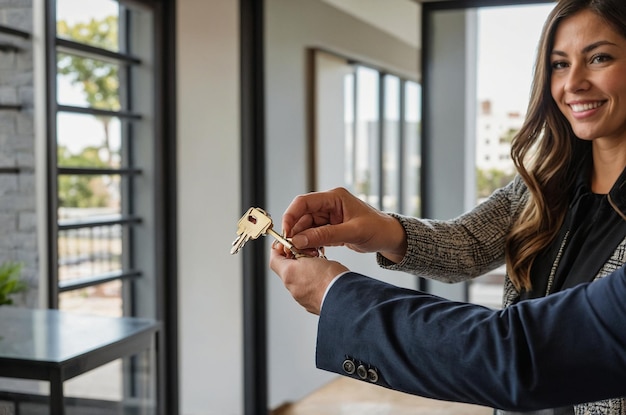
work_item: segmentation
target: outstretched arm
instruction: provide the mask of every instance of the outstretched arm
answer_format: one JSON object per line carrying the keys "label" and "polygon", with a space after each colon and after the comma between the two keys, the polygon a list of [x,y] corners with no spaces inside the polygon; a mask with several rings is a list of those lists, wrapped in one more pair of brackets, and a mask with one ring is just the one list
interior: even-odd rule
{"label": "outstretched arm", "polygon": [[[450,301],[428,294],[397,287],[354,273],[344,275],[332,285],[325,299],[319,320],[317,354],[318,368],[357,378],[371,369],[365,381],[413,394],[439,399],[471,403],[512,410],[531,410],[599,400],[626,395],[626,274],[623,268],[595,283],[583,285],[540,299],[523,302],[499,311],[476,305]],[[350,375],[345,370],[347,360],[365,368]]]}

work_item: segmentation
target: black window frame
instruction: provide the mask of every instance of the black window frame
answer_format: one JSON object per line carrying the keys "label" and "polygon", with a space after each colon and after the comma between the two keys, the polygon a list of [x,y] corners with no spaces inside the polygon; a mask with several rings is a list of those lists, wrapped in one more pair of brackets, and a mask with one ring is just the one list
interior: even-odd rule
{"label": "black window frame", "polygon": [[[177,278],[176,165],[176,2],[165,0],[119,0],[120,5],[149,9],[154,19],[152,35],[155,97],[154,102],[154,179],[150,202],[155,206],[154,216],[156,237],[154,249],[155,289],[154,295],[156,319],[161,323],[161,329],[156,339],[157,363],[155,399],[158,414],[179,414],[178,370]],[[58,233],[62,230],[85,226],[100,226],[104,223],[96,220],[91,223],[59,223],[57,219],[58,197],[57,180],[58,174],[92,174],[111,173],[135,178],[142,172],[138,169],[126,168],[115,170],[58,168],[57,163],[56,142],[57,120],[58,112],[110,115],[131,120],[141,119],[141,115],[130,112],[112,112],[57,104],[57,52],[62,51],[114,61],[126,65],[135,65],[141,63],[136,57],[76,43],[56,36],[56,0],[46,0],[44,15],[45,35],[46,153],[46,204],[47,308],[58,308],[60,294],[69,290],[82,288],[117,279],[141,279],[142,271],[130,269],[118,273],[106,274],[65,284],[58,284]],[[139,216],[127,215],[106,223],[133,226],[142,222]],[[130,310],[130,315],[134,315],[136,310]]]}

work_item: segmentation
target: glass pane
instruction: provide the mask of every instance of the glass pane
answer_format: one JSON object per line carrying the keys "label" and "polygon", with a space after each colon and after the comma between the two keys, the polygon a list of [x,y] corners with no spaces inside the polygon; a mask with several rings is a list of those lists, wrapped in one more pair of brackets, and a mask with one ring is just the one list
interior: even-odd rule
{"label": "glass pane", "polygon": [[[510,157],[510,142],[523,123],[528,103],[536,50],[543,24],[554,4],[538,4],[534,5],[482,8],[478,9],[477,64],[477,92],[476,103],[477,107],[476,156],[476,202],[480,203],[494,191],[510,182],[516,173]],[[474,279],[469,284],[469,301],[482,304],[494,308],[500,308],[502,301],[502,287],[506,270],[503,266],[485,275]]]}
{"label": "glass pane", "polygon": [[357,67],[356,79],[356,119],[355,160],[355,191],[357,196],[376,207],[379,206],[378,172],[379,166],[378,160],[379,150],[379,73],[375,70],[363,67]]}
{"label": "glass pane", "polygon": [[389,212],[399,212],[398,206],[400,191],[399,187],[400,179],[400,121],[400,80],[397,76],[386,75],[384,78],[385,85],[384,89],[385,93],[384,100],[384,134],[382,167],[383,181],[383,199],[382,209]]}
{"label": "glass pane", "polygon": [[57,134],[58,158],[57,163],[59,167],[67,167],[118,168],[122,167],[121,141],[122,129],[122,124],[119,118],[113,117],[102,117],[83,114],[59,113],[57,117]]}
{"label": "glass pane", "polygon": [[59,281],[66,281],[79,278],[83,278],[122,270],[122,225],[109,225],[84,228],[63,230],[59,232],[58,244],[59,266]]}
{"label": "glass pane", "polygon": [[57,0],[57,36],[78,42],[114,51],[119,51],[118,33],[119,35],[118,19],[120,7],[118,1],[108,0]]}
{"label": "glass pane", "polygon": [[355,77],[354,72],[345,76],[344,83],[344,106],[345,128],[345,169],[344,178],[346,187],[352,191],[354,191],[354,152],[355,130],[355,104],[354,99]]}
{"label": "glass pane", "polygon": [[510,141],[520,128],[524,120],[527,107],[537,46],[543,23],[554,4],[531,5],[482,8],[478,9],[477,62],[477,96],[476,173],[477,183],[476,187],[477,203],[481,202],[495,190],[509,183],[515,175],[515,169],[510,156]]}
{"label": "glass pane", "polygon": [[62,53],[57,53],[57,99],[59,104],[94,108],[98,109],[116,111],[120,110],[120,68],[118,64]]}
{"label": "glass pane", "polygon": [[402,213],[417,217],[421,216],[421,198],[420,200],[421,187],[420,183],[421,179],[421,86],[417,83],[410,81],[404,83],[405,98],[404,152],[404,171],[403,178],[404,180]]}
{"label": "glass pane", "polygon": [[70,311],[85,314],[89,314],[116,317],[123,317],[122,296],[122,288],[123,282],[119,279],[102,284],[77,290],[68,291],[61,293],[59,297],[59,309],[66,311]]}
{"label": "glass pane", "polygon": [[58,201],[59,205],[58,214],[59,221],[68,220],[87,219],[95,217],[102,218],[117,218],[121,213],[121,186],[122,181],[120,176],[108,175],[58,175]]}
{"label": "glass pane", "polygon": [[[64,392],[66,396],[113,401],[120,401],[123,397],[121,379],[122,375],[123,359],[118,359],[84,374],[69,380],[64,383]],[[88,387],[97,381],[98,388]]]}
{"label": "glass pane", "polygon": [[[119,359],[69,380],[64,383],[64,395],[77,399],[70,399],[69,413],[92,414],[154,414],[155,394],[153,379],[155,375],[153,361],[155,354],[153,347],[131,358]],[[136,384],[129,388],[132,393],[124,392],[124,375],[143,379],[142,388]]]}

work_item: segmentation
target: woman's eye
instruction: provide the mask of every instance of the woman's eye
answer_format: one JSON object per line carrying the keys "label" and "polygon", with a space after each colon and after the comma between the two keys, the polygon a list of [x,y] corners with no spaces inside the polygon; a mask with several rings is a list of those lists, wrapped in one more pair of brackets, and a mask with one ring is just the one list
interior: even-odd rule
{"label": "woman's eye", "polygon": [[610,55],[604,54],[599,54],[592,56],[591,63],[603,63],[611,60],[612,59]]}
{"label": "woman's eye", "polygon": [[553,70],[557,70],[565,68],[568,66],[566,62],[562,61],[553,61],[551,65]]}

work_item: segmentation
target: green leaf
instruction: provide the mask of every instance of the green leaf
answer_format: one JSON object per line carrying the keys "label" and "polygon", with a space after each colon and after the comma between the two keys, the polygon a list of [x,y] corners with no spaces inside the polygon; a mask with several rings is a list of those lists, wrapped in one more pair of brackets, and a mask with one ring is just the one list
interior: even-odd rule
{"label": "green leaf", "polygon": [[5,305],[13,304],[12,295],[26,290],[28,286],[25,282],[21,280],[21,272],[23,268],[23,262],[6,261],[0,265],[0,305]]}

